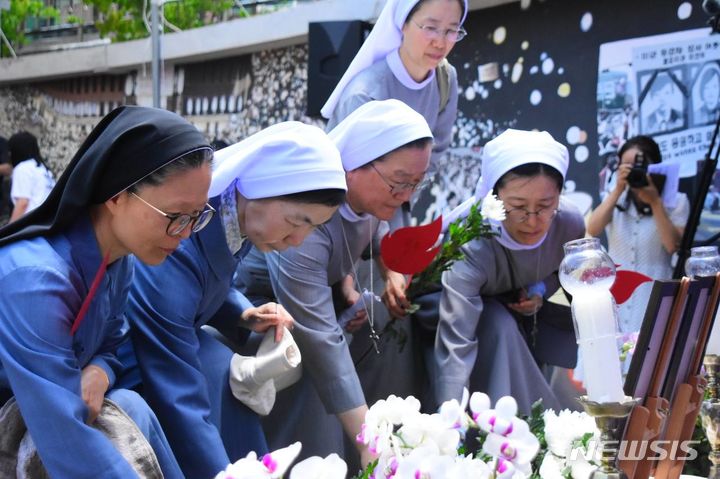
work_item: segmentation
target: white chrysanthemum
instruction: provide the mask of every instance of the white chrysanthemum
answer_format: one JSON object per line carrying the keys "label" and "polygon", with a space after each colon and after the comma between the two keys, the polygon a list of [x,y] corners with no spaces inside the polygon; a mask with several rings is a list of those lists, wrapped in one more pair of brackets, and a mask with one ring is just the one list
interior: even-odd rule
{"label": "white chrysanthemum", "polygon": [[543,417],[545,428],[545,437],[548,445],[548,449],[555,455],[559,457],[567,457],[570,451],[573,441],[581,438],[588,433],[597,434],[598,432],[594,419],[590,416],[583,412],[571,411],[566,409],[557,414],[551,410],[544,411]]}
{"label": "white chrysanthemum", "polygon": [[544,455],[543,461],[539,469],[540,477],[544,479],[564,479],[563,470],[565,467],[565,459],[557,457],[549,452]]}
{"label": "white chrysanthemum", "polygon": [[587,461],[583,455],[579,455],[575,460],[569,462],[571,469],[571,475],[573,479],[589,479],[592,472],[596,470],[597,466],[594,465]]}
{"label": "white chrysanthemum", "polygon": [[478,479],[486,479],[492,477],[493,468],[481,460],[469,456],[458,456],[455,460],[454,464],[446,471],[445,479],[465,479],[469,478]]}
{"label": "white chrysanthemum", "polygon": [[491,192],[489,192],[482,201],[481,206],[481,213],[484,218],[488,220],[503,221],[506,217],[506,212],[504,203],[500,200]]}

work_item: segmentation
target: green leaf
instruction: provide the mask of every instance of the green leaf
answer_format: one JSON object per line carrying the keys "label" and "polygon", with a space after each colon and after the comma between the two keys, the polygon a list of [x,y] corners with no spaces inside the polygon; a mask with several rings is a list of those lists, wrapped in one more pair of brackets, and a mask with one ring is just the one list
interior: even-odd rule
{"label": "green leaf", "polygon": [[373,473],[378,464],[378,460],[375,460],[367,466],[365,470],[359,472],[357,475],[353,476],[353,479],[369,479],[370,477]]}

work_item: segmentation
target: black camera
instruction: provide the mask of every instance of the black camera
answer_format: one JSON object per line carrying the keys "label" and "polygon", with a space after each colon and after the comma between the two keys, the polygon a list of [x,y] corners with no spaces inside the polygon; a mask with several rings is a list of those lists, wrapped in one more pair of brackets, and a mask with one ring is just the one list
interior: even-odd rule
{"label": "black camera", "polygon": [[648,162],[645,156],[641,151],[635,154],[635,161],[627,177],[627,182],[631,188],[640,188],[650,185],[647,178],[648,168]]}

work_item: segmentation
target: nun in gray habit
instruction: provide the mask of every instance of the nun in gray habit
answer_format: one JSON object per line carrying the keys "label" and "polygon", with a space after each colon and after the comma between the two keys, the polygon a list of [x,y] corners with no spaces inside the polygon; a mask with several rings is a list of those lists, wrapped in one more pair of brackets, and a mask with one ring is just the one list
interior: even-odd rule
{"label": "nun in gray habit", "polygon": [[[357,278],[356,265],[363,252],[377,235],[382,221],[390,218],[423,178],[430,159],[432,135],[425,118],[397,99],[365,103],[328,134],[339,150],[346,173],[348,188],[346,201],[328,222],[318,227],[300,246],[283,251],[262,254],[254,247],[237,270],[236,279],[240,290],[256,304],[275,297],[295,319],[294,337],[302,353],[303,377],[299,382],[278,394],[274,409],[263,425],[271,450],[299,440],[303,443],[302,457],[333,453],[345,454],[343,431],[353,440],[360,431],[367,410],[365,394],[353,362],[346,335],[347,329],[339,322],[340,312],[348,308],[350,297],[372,285]],[[383,307],[377,304],[367,308],[367,322],[374,323],[373,311]],[[365,457],[367,450],[356,444],[348,450],[348,457],[353,459],[355,447]],[[348,274],[355,278],[354,283],[342,285]],[[344,297],[334,305],[334,292]],[[356,291],[347,295],[349,289]]]}
{"label": "nun in gray habit", "polygon": [[474,196],[479,199],[492,190],[504,203],[507,219],[497,223],[500,235],[470,242],[463,249],[465,259],[456,263],[443,276],[435,350],[435,372],[433,376],[437,403],[462,396],[463,387],[487,393],[493,401],[510,394],[517,400],[520,410],[526,413],[537,399],[543,398],[545,407],[556,408],[558,401],[543,373],[544,365],[574,367],[577,351],[569,308],[546,301],[559,289],[557,270],[563,256],[563,243],[585,236],[584,221],[579,211],[560,196],[568,165],[567,148],[556,141],[546,132],[508,130],[486,144],[483,151],[481,176]]}

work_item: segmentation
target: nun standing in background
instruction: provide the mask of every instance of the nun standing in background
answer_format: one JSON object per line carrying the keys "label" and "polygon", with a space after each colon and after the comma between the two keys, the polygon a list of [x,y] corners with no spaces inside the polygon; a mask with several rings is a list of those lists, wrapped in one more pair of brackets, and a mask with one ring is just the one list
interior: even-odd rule
{"label": "nun standing in background", "polygon": [[[355,273],[356,264],[378,233],[382,220],[389,220],[422,180],[428,167],[432,141],[432,133],[423,117],[399,100],[366,102],[328,134],[340,151],[348,185],[347,200],[327,223],[318,228],[299,247],[264,254],[255,247],[237,270],[237,284],[248,297],[260,302],[275,297],[295,319],[294,336],[303,358],[303,377],[299,382],[279,394],[275,407],[264,424],[270,447],[274,449],[299,440],[303,445],[301,456],[325,455],[335,452],[352,460],[354,448],[345,454],[343,431],[358,450],[365,464],[371,459],[367,450],[355,440],[364,421],[367,405],[342,326],[338,321],[339,313],[358,300],[359,292],[372,285],[360,281]],[[373,311],[383,307],[377,304],[352,321],[374,321]],[[379,251],[372,248],[371,255],[377,258]]]}
{"label": "nun standing in background", "polygon": [[43,204],[0,231],[0,403],[13,396],[49,477],[66,478],[131,478],[138,474],[104,434],[91,426],[107,396],[130,416],[152,445],[165,478],[179,478],[183,476],[153,412],[136,392],[116,388],[116,377],[122,367],[115,353],[127,330],[124,313],[133,272],[133,255],[142,263],[159,264],[190,234],[201,229],[214,212],[206,203],[210,182],[212,150],[197,129],[179,116],[164,110],[139,107],[121,107],[108,114],[89,135]]}
{"label": "nun standing in background", "polygon": [[373,100],[397,99],[405,103],[423,116],[427,122],[433,134],[434,141],[430,173],[437,169],[439,160],[451,144],[453,126],[456,121],[458,89],[456,69],[445,60],[456,43],[466,36],[466,31],[462,28],[467,12],[467,0],[388,0],[371,32],[321,111],[322,115],[329,119],[327,130],[331,130],[361,105]]}
{"label": "nun standing in background", "polygon": [[554,365],[570,368],[575,366],[577,350],[569,307],[546,302],[559,288],[557,270],[564,256],[563,243],[585,236],[584,220],[578,210],[560,197],[568,165],[567,148],[556,141],[546,132],[508,130],[486,144],[483,150],[481,175],[474,198],[483,198],[491,191],[504,203],[507,218],[496,225],[500,228],[500,236],[475,240],[463,247],[465,259],[457,262],[443,274],[438,327],[435,346],[436,372],[433,376],[438,404],[450,399],[461,399],[464,387],[487,393],[493,402],[505,395],[513,395],[523,413],[529,413],[531,404],[542,397],[545,408],[558,408],[557,400],[539,365]]}
{"label": "nun standing in background", "polygon": [[[138,266],[131,291],[127,314],[131,327],[132,344],[141,374],[130,379],[142,379],[142,394],[158,416],[183,471],[188,478],[210,478],[252,450],[261,455],[268,451],[258,415],[234,397],[229,384],[229,373],[233,351],[201,328],[206,322],[225,333],[230,342],[238,342],[239,325],[262,333],[275,325],[275,340],[282,338],[283,325],[292,328],[292,319],[282,305],[272,302],[255,307],[238,291],[231,287],[233,273],[251,246],[264,253],[299,246],[307,235],[330,219],[345,198],[346,186],[344,169],[337,148],[320,128],[296,122],[285,122],[270,127],[238,143],[216,152],[209,202],[219,213],[202,232],[182,244],[161,266]],[[128,366],[134,366],[135,358],[128,352]]]}

